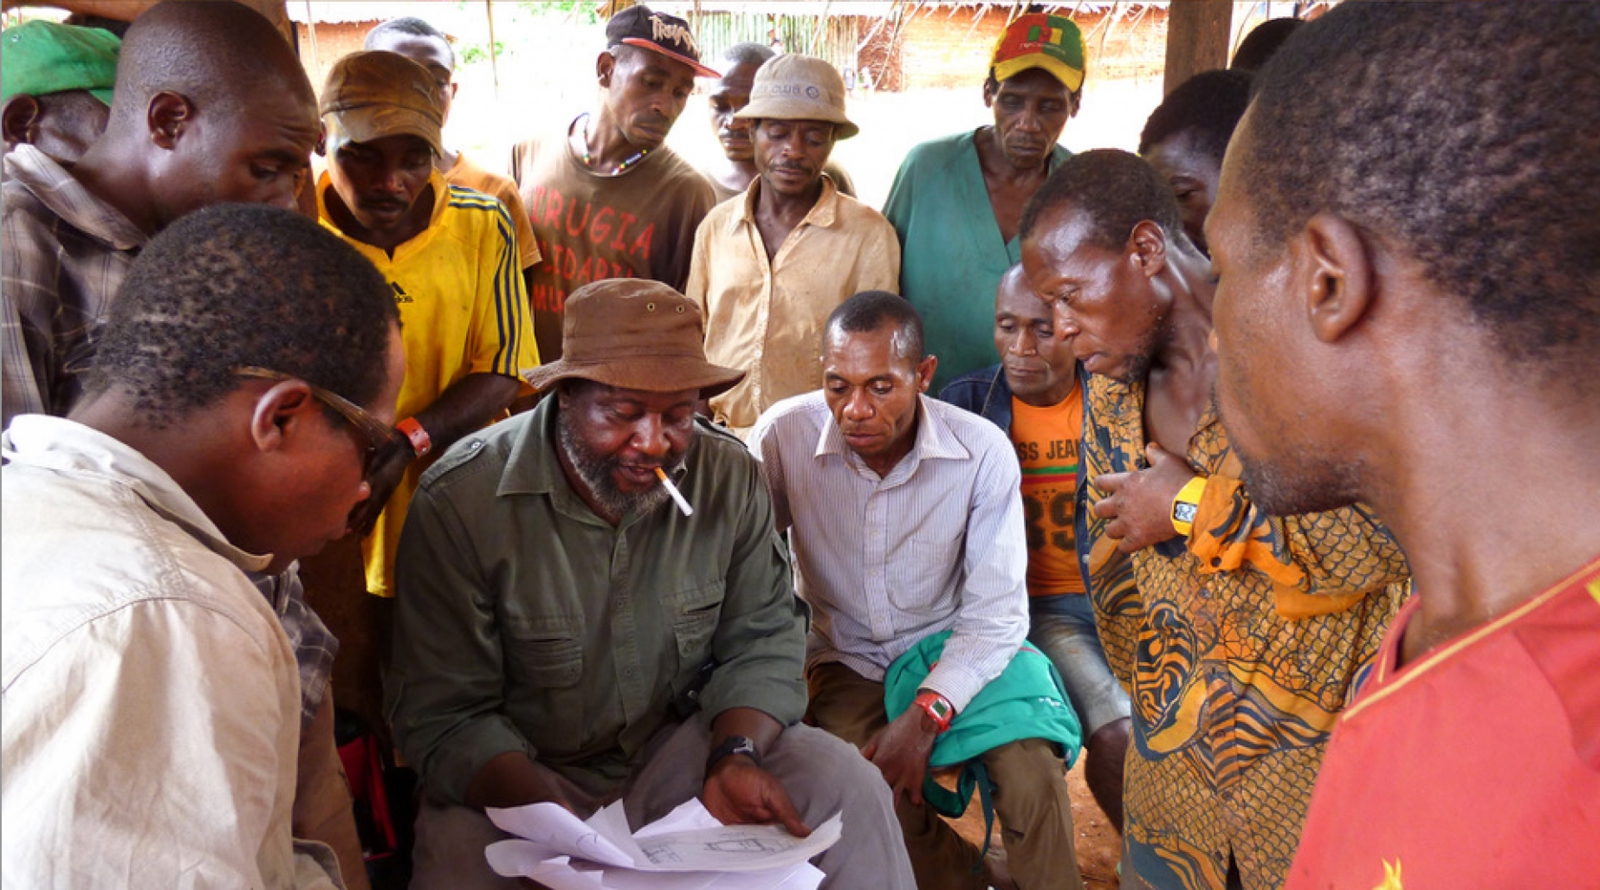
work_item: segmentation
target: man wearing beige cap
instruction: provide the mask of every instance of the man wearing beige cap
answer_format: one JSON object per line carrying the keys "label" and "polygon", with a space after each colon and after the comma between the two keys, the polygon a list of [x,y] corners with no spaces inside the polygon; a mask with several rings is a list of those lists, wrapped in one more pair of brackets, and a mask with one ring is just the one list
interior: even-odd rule
{"label": "man wearing beige cap", "polygon": [[529,276],[530,297],[540,354],[550,361],[561,356],[562,313],[567,296],[586,283],[609,278],[650,278],[681,290],[687,278],[695,230],[716,201],[708,179],[663,143],[694,88],[696,77],[717,77],[719,73],[699,63],[699,49],[685,20],[635,4],[614,15],[606,25],[607,46],[597,57],[595,71],[602,96],[597,110],[579,115],[556,133],[543,134],[514,146],[509,167],[537,235],[543,260]]}
{"label": "man wearing beige cap", "polygon": [[1017,17],[995,42],[983,91],[984,104],[993,111],[993,124],[914,146],[900,165],[883,211],[898,232],[904,256],[901,270],[902,294],[916,306],[927,324],[927,349],[941,359],[931,387],[937,392],[956,377],[992,364],[993,298],[1002,275],[1021,259],[1018,232],[1024,205],[1068,152],[1057,144],[1066,123],[1079,109],[1085,73],[1083,37],[1068,16],[1030,13]]}
{"label": "man wearing beige cap", "polygon": [[857,750],[821,730],[798,723],[807,703],[802,672],[808,609],[793,593],[787,551],[773,529],[772,506],[754,461],[739,441],[696,416],[695,404],[736,384],[745,374],[704,359],[701,315],[693,302],[661,283],[621,279],[592,283],[573,293],[564,318],[564,358],[525,375],[532,386],[556,391],[533,409],[460,441],[426,474],[413,502],[400,555],[394,653],[386,690],[397,743],[423,781],[412,888],[516,887],[488,870],[483,847],[504,837],[482,809],[555,801],[583,817],[620,797],[635,830],[695,796],[725,824],[777,824],[801,834],[842,812],[844,836],[815,862],[835,888],[910,888],[914,885],[887,788]]}
{"label": "man wearing beige cap", "polygon": [[342,58],[329,74],[321,104],[330,162],[317,187],[319,217],[376,265],[390,283],[401,315],[408,369],[398,402],[398,429],[406,435],[377,458],[371,478],[372,496],[352,518],[352,528],[373,533],[364,542],[368,592],[392,597],[393,560],[408,503],[427,455],[502,415],[519,391],[519,374],[537,364],[512,226],[503,204],[483,193],[445,184],[433,163],[439,152],[443,116],[435,84],[425,68],[397,53],[364,50]]}
{"label": "man wearing beige cap", "polygon": [[759,175],[741,198],[717,205],[697,231],[686,294],[700,304],[707,319],[706,353],[711,360],[747,371],[744,381],[710,401],[715,418],[743,438],[763,411],[781,399],[821,387],[817,348],[828,313],[852,294],[867,290],[897,291],[900,251],[894,230],[880,213],[843,194],[823,170],[836,140],[856,135],[858,129],[845,114],[845,87],[839,73],[823,59],[788,53],[763,63],[752,82],[751,101],[735,117],[749,122]]}

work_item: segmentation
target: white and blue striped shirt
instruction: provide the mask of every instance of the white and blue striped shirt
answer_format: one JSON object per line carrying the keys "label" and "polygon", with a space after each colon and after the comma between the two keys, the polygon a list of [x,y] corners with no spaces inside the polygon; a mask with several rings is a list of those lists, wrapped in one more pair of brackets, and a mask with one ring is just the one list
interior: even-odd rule
{"label": "white and blue striped shirt", "polygon": [[807,665],[837,660],[868,679],[882,680],[888,666],[922,637],[953,628],[940,661],[922,685],[942,693],[959,710],[1006,666],[1027,634],[1026,552],[1019,465],[1005,434],[980,416],[919,395],[917,435],[912,450],[882,479],[848,448],[820,390],[778,402],[760,418],[749,439],[771,492],[778,531],[789,531],[798,593],[815,609]]}

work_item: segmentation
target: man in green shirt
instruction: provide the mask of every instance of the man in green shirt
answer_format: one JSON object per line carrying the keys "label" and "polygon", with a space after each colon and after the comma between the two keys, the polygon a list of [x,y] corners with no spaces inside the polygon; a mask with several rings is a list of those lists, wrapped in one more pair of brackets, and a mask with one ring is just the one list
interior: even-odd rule
{"label": "man in green shirt", "polygon": [[1021,259],[1018,231],[1024,205],[1068,152],[1057,144],[1068,119],[1078,111],[1085,72],[1083,37],[1066,16],[1026,14],[1014,21],[996,41],[982,95],[994,114],[994,125],[926,142],[910,150],[897,173],[883,211],[899,235],[902,248],[901,291],[924,319],[927,353],[940,359],[929,391],[938,392],[958,376],[993,364],[993,301],[1001,276]]}
{"label": "man in green shirt", "polygon": [[[387,695],[398,746],[423,777],[424,799],[418,819],[413,888],[517,886],[489,872],[482,848],[502,837],[482,809],[554,801],[582,816],[621,797],[635,830],[695,795],[724,823],[779,824],[800,835],[842,810],[846,836],[817,859],[830,887],[913,888],[914,884],[886,786],[854,747],[798,723],[806,704],[803,664],[808,608],[794,595],[786,549],[774,530],[772,507],[756,464],[740,441],[696,417],[695,404],[736,384],[744,373],[705,362],[701,316],[695,304],[668,286],[648,280],[609,279],[582,287],[566,303],[563,358],[525,375],[534,388],[557,390],[536,408],[458,442],[425,474],[413,502],[400,547],[395,645]],[[685,500],[675,504],[667,478]]]}

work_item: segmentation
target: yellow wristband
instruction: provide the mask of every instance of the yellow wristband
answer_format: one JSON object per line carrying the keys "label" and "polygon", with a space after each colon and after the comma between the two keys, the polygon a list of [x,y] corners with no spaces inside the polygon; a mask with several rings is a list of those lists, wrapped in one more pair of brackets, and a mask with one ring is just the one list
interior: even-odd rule
{"label": "yellow wristband", "polygon": [[1187,537],[1191,534],[1193,522],[1196,516],[1206,482],[1206,477],[1196,476],[1184,485],[1174,499],[1171,512],[1171,520],[1176,533]]}

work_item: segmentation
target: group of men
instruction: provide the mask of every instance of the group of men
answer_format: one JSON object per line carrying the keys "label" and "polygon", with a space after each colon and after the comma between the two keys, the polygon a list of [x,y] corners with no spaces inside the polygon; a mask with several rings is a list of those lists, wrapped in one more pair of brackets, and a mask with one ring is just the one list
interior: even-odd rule
{"label": "group of men", "polygon": [[[385,711],[401,756],[420,773],[413,886],[514,886],[488,867],[483,847],[503,837],[484,809],[554,801],[582,816],[619,799],[636,828],[695,796],[722,822],[778,824],[798,835],[842,812],[844,836],[815,861],[830,888],[1080,887],[1064,773],[1084,742],[1089,788],[1123,835],[1122,887],[1582,886],[1600,872],[1600,509],[1600,403],[1588,381],[1600,352],[1600,151],[1565,109],[1600,104],[1600,8],[1592,4],[1344,4],[1302,28],[1257,73],[1208,72],[1174,91],[1146,126],[1139,152],[1066,152],[1055,143],[1083,97],[1084,41],[1067,16],[1020,15],[997,41],[983,92],[996,123],[911,150],[881,214],[849,196],[830,149],[855,133],[842,77],[822,60],[737,46],[711,70],[683,19],[631,5],[607,24],[596,109],[515,149],[508,180],[444,147],[455,60],[445,36],[415,18],[388,22],[333,67],[318,99],[283,35],[242,4],[161,2],[119,42],[38,28],[42,55],[6,52],[4,259],[4,871],[19,886],[367,886],[333,738],[328,676],[338,643],[305,604],[295,561],[352,532],[365,536],[368,590],[385,598]],[[702,76],[728,163],[703,175],[662,144]],[[998,817],[1004,851],[975,847],[945,822],[972,789]],[[99,60],[52,86],[58,52]],[[321,225],[292,212],[308,187]],[[11,63],[39,62],[14,96]],[[957,796],[930,776],[957,767]],[[306,182],[319,143],[328,169]]]}

